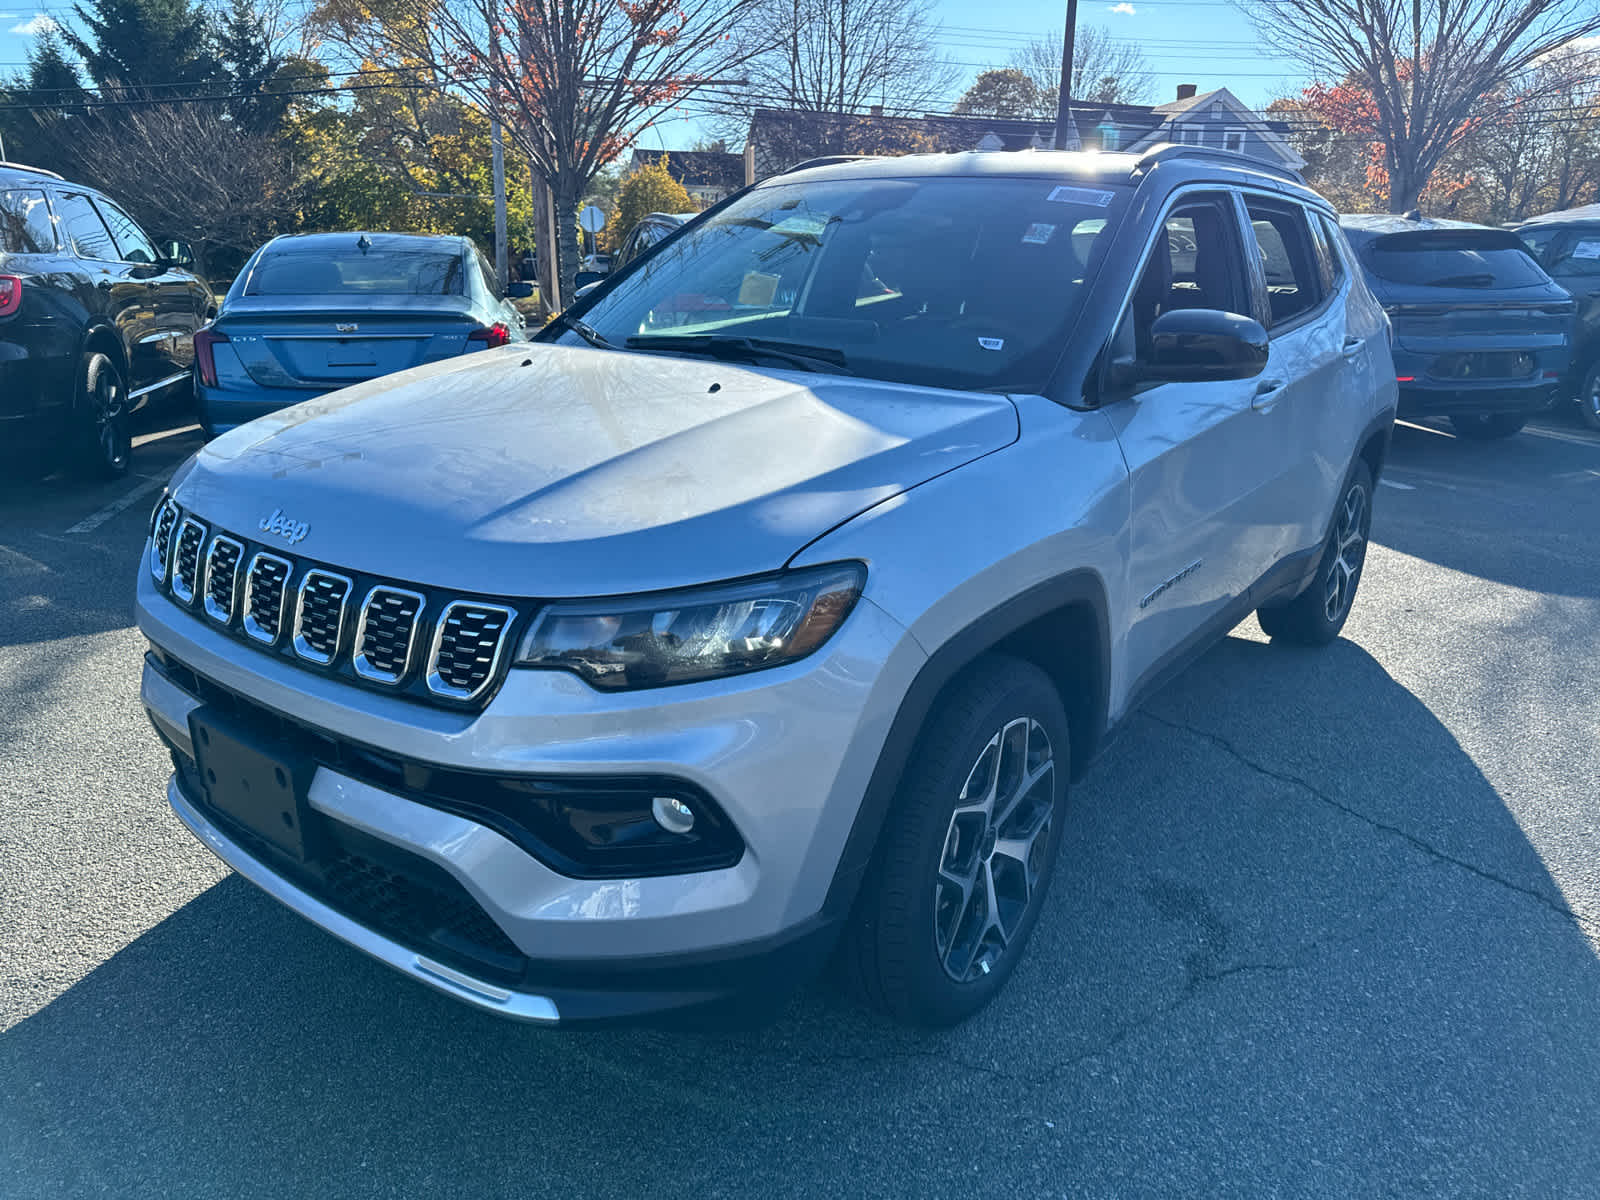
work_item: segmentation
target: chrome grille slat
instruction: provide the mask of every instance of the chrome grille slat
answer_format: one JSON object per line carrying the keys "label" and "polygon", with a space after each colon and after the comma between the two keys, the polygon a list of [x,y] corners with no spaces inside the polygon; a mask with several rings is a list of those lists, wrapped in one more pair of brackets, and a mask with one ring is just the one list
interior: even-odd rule
{"label": "chrome grille slat", "polygon": [[245,634],[256,642],[268,645],[275,644],[283,628],[289,581],[294,566],[288,560],[266,552],[258,552],[251,560],[248,572],[243,627]]}
{"label": "chrome grille slat", "polygon": [[205,561],[203,597],[203,608],[208,617],[224,625],[228,624],[234,616],[239,590],[239,583],[244,562],[244,545],[237,540],[222,534],[213,536]]}
{"label": "chrome grille slat", "polygon": [[322,665],[330,665],[338,655],[346,608],[354,584],[348,577],[314,567],[305,573],[298,592],[292,644],[296,654],[308,661]]}
{"label": "chrome grille slat", "polygon": [[170,585],[173,596],[185,605],[192,604],[200,587],[200,574],[202,563],[202,549],[206,540],[207,526],[191,517],[185,517],[179,526],[175,540]]}
{"label": "chrome grille slat", "polygon": [[379,585],[371,588],[363,601],[354,643],[352,667],[361,678],[392,685],[400,683],[409,669],[425,600],[419,592]]}
{"label": "chrome grille slat", "polygon": [[165,582],[170,564],[173,534],[178,520],[179,508],[169,497],[159,505],[153,517],[151,534],[152,548],[150,567],[152,576],[159,582]]}
{"label": "chrome grille slat", "polygon": [[514,610],[501,606],[470,601],[454,601],[446,606],[440,616],[429,657],[426,685],[433,694],[456,700],[471,700],[478,696],[494,678],[503,650],[507,632],[515,616]]}

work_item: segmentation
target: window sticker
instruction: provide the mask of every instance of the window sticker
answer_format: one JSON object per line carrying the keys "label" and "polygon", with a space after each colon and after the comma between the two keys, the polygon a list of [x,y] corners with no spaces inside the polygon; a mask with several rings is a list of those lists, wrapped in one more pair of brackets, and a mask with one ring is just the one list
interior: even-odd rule
{"label": "window sticker", "polygon": [[1600,259],[1600,241],[1590,240],[1578,241],[1570,256],[1574,259]]}
{"label": "window sticker", "polygon": [[978,342],[981,347],[987,350],[998,351],[1002,349],[1004,345],[1004,339],[991,337],[978,337]]}
{"label": "window sticker", "polygon": [[1057,228],[1054,224],[1041,223],[1031,223],[1021,239],[1024,244],[1047,244]]}
{"label": "window sticker", "polygon": [[739,305],[765,308],[770,307],[781,279],[781,276],[749,271],[743,277],[737,299]]}
{"label": "window sticker", "polygon": [[1114,192],[1108,191],[1068,186],[1056,186],[1046,198],[1051,202],[1084,204],[1098,207],[1108,207],[1114,197]]}

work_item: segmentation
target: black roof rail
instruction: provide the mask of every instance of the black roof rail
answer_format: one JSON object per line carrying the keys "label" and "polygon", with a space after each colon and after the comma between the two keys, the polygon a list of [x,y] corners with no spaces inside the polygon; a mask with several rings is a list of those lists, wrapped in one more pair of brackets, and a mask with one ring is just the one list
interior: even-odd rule
{"label": "black roof rail", "polygon": [[1208,162],[1225,164],[1239,170],[1263,173],[1303,185],[1305,180],[1300,173],[1290,168],[1274,165],[1238,152],[1202,146],[1163,143],[1152,147],[1140,156],[1134,168],[1135,173],[1145,172],[1159,163],[1176,159],[1202,159]]}
{"label": "black roof rail", "polygon": [[64,177],[53,171],[16,162],[0,160],[0,169],[10,169],[28,172],[49,177],[64,182]]}
{"label": "black roof rail", "polygon": [[776,173],[780,175],[807,169],[858,161],[862,161],[881,156],[853,154],[840,154],[814,157],[784,168]]}

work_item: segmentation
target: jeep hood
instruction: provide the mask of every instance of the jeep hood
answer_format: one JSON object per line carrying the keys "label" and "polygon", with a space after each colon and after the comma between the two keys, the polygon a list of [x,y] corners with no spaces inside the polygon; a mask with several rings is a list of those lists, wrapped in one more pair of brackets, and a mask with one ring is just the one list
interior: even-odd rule
{"label": "jeep hood", "polygon": [[[207,522],[310,559],[403,581],[490,594],[541,596],[603,595],[697,584],[775,570],[816,537],[875,504],[1016,440],[1017,413],[1005,396],[932,390],[826,374],[758,371],[715,361],[544,345],[519,345],[439,363],[344,389],[252,422],[206,445],[174,488],[178,502]],[[276,511],[297,543],[262,528]]]}

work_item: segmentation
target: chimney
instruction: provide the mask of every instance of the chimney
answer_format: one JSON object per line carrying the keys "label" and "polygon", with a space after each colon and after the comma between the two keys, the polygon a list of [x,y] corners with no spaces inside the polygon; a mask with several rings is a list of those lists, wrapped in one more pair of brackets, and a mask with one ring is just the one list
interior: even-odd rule
{"label": "chimney", "polygon": [[1177,101],[1182,101],[1192,99],[1197,95],[1197,85],[1190,83],[1178,84],[1176,96]]}
{"label": "chimney", "polygon": [[870,106],[869,111],[871,117],[882,117],[884,113],[884,106],[881,104],[875,104]]}

